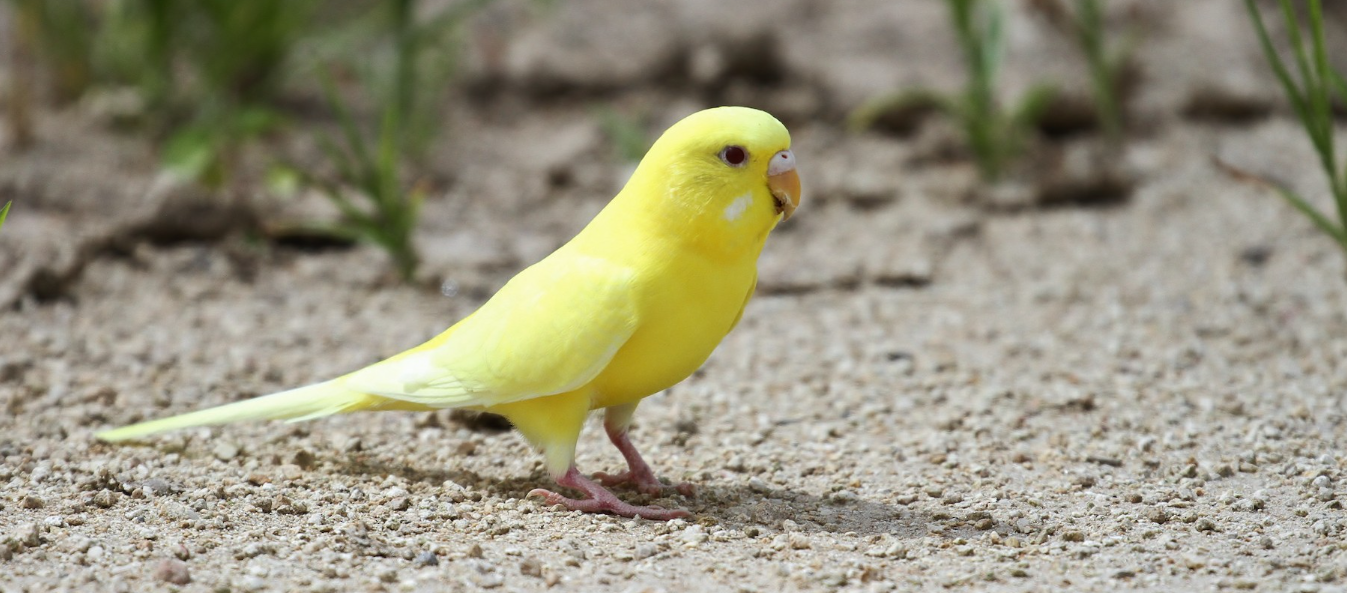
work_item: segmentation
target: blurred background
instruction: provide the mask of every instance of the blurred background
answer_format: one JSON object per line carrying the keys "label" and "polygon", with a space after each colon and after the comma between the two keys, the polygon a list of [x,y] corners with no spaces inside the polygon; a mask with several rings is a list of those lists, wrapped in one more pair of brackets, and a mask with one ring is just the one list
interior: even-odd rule
{"label": "blurred background", "polygon": [[[1288,112],[1243,3],[1213,0],[1178,3],[1061,0],[912,2],[791,0],[725,3],[695,0],[655,3],[635,11],[615,0],[298,1],[6,0],[0,18],[3,39],[0,198],[15,203],[1,264],[0,302],[57,298],[105,243],[235,242],[252,258],[286,250],[319,251],[369,243],[386,252],[395,276],[436,283],[481,267],[511,268],[544,255],[603,204],[660,130],[693,110],[725,103],[768,109],[794,130],[814,214],[788,224],[826,228],[803,249],[806,264],[763,275],[768,288],[860,281],[925,282],[930,267],[909,243],[920,221],[886,222],[867,213],[917,193],[935,207],[965,214],[1126,205],[1139,185],[1157,176],[1152,148],[1178,126],[1242,130]],[[875,223],[854,230],[824,220],[849,208]],[[1342,54],[1335,2],[1328,4],[1330,52]],[[1273,37],[1286,29],[1274,18]],[[1194,146],[1213,155],[1219,146]]]}

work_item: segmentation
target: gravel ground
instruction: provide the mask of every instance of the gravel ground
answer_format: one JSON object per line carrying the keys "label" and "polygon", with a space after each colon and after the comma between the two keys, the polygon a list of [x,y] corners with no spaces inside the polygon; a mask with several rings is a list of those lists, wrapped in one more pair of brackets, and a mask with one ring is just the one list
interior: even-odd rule
{"label": "gravel ground", "polygon": [[[767,245],[759,297],[701,373],[641,406],[634,437],[661,476],[697,483],[698,497],[656,500],[625,490],[628,500],[687,507],[694,517],[667,523],[560,512],[523,496],[548,482],[539,458],[519,437],[448,414],[367,414],[300,424],[252,424],[178,432],[135,446],[107,446],[90,437],[98,429],[258,395],[342,373],[415,345],[469,312],[515,271],[567,239],[615,192],[622,176],[584,106],[510,107],[458,114],[445,159],[459,171],[450,192],[427,205],[421,240],[428,257],[424,282],[410,287],[389,281],[383,255],[369,248],[312,252],[255,244],[234,236],[208,241],[109,240],[155,209],[119,215],[118,199],[145,195],[154,167],[116,138],[82,137],[80,122],[46,121],[65,160],[41,150],[0,163],[0,189],[31,193],[38,208],[14,211],[0,241],[15,305],[0,320],[0,590],[344,591],[353,590],[813,591],[962,590],[1011,591],[1346,591],[1346,517],[1347,266],[1331,242],[1267,191],[1232,181],[1212,165],[1211,156],[1324,193],[1307,143],[1285,115],[1234,122],[1178,116],[1193,78],[1142,95],[1155,114],[1119,161],[1135,186],[1122,202],[1004,207],[969,197],[972,175],[967,163],[929,160],[941,142],[939,129],[911,138],[843,136],[825,122],[794,125],[807,204]],[[612,471],[621,465],[595,418],[579,444],[581,470]],[[1174,21],[1156,48],[1182,46],[1180,30],[1239,14],[1204,0],[1173,9],[1203,16]],[[707,101],[648,92],[666,120]],[[817,86],[841,102],[865,78],[852,72]],[[33,291],[48,258],[79,272]],[[322,211],[320,201],[262,205],[272,213]],[[860,18],[866,3],[850,2],[820,25]]]}

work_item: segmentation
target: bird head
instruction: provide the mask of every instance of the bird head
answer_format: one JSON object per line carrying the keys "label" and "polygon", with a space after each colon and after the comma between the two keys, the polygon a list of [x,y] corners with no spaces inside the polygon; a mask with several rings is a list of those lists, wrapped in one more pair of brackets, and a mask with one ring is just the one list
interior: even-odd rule
{"label": "bird head", "polygon": [[787,128],[767,112],[743,107],[719,107],[694,113],[670,127],[652,146],[623,191],[645,202],[642,207],[652,210],[663,226],[674,225],[673,230],[711,247],[729,249],[761,242],[778,223],[790,217],[801,202],[801,186]]}

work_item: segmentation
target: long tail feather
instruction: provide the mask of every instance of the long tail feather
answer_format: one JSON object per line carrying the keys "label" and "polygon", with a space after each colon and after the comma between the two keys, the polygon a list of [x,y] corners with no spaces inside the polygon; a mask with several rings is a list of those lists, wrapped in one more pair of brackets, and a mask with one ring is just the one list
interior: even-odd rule
{"label": "long tail feather", "polygon": [[96,438],[108,442],[119,442],[177,429],[252,420],[275,419],[302,421],[376,405],[383,399],[347,390],[338,379],[176,416],[149,421],[97,433]]}

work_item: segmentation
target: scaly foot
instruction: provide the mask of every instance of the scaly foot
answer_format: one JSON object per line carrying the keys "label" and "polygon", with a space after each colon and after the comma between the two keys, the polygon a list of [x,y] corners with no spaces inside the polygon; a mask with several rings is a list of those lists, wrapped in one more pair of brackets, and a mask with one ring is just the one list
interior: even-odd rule
{"label": "scaly foot", "polygon": [[571,499],[546,489],[535,489],[528,493],[528,497],[541,496],[547,505],[561,505],[571,510],[578,510],[584,512],[607,513],[628,517],[639,517],[647,519],[665,521],[690,516],[686,510],[668,509],[655,506],[635,506],[622,501],[604,487],[580,474],[573,465],[567,473],[556,480],[559,485],[584,492],[589,497],[584,499]]}
{"label": "scaly foot", "polygon": [[649,472],[638,473],[628,470],[615,474],[609,474],[602,472],[595,473],[592,477],[606,487],[612,487],[627,484],[632,484],[642,493],[654,496],[660,495],[667,491],[671,490],[690,498],[695,497],[695,488],[693,484],[683,482],[670,485],[665,484]]}
{"label": "scaly foot", "polygon": [[618,474],[596,473],[593,477],[608,487],[631,483],[641,492],[649,495],[659,495],[668,490],[673,490],[686,497],[695,497],[695,487],[688,483],[664,484],[658,479],[630,440],[626,427],[620,428],[605,424],[605,428],[610,440],[627,461],[629,469]]}

